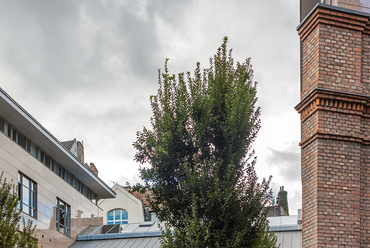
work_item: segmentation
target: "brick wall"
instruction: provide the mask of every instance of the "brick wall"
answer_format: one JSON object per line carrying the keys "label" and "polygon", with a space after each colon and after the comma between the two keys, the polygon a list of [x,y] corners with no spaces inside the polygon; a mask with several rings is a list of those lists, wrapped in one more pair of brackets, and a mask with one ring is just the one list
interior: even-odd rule
{"label": "brick wall", "polygon": [[84,163],[84,147],[82,142],[81,141],[77,141],[77,156],[79,160],[83,163]]}
{"label": "brick wall", "polygon": [[301,116],[302,130],[302,185],[303,221],[302,232],[303,247],[367,247],[370,243],[370,171],[368,164],[370,157],[370,100],[369,96],[370,84],[370,24],[369,17],[365,14],[335,7],[328,5],[319,4],[308,18],[299,26],[298,30],[302,44],[302,82],[301,101],[296,107]]}

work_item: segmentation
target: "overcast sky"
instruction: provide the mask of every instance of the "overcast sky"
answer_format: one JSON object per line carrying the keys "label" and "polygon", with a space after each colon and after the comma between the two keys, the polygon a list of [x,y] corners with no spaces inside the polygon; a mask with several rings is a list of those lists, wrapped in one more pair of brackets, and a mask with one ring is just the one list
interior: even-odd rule
{"label": "overcast sky", "polygon": [[135,151],[132,146],[137,132],[144,126],[149,127],[150,109],[149,96],[156,93],[158,69],[163,68],[165,58],[169,58],[169,73],[193,71],[198,60],[203,67],[209,67],[208,62],[222,42],[224,35],[229,37],[228,47],[233,49],[235,61],[242,61],[251,56],[258,88],[259,105],[262,109],[262,127],[254,147],[258,156],[257,171],[261,178],[273,175],[272,186],[276,192],[282,184],[288,192],[291,215],[296,213],[297,208],[301,208],[300,159],[300,118],[294,107],[299,101],[299,42],[296,27],[299,23],[298,0],[124,0],[64,1],[54,0],[45,1],[37,0],[0,0],[0,86],[61,141],[76,138],[85,142],[85,162],[94,162],[102,179],[110,185],[114,182],[137,182],[139,165],[133,161]]}

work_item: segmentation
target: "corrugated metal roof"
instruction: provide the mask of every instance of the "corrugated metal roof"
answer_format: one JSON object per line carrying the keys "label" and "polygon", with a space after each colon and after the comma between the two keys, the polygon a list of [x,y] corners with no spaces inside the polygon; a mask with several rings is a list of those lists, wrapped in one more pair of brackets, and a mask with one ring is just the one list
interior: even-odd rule
{"label": "corrugated metal roof", "polygon": [[277,243],[280,244],[280,248],[302,248],[302,228],[301,224],[298,224],[301,217],[298,215],[294,215],[292,216],[284,216],[272,217],[268,217],[270,231],[273,231],[277,237]]}
{"label": "corrugated metal roof", "polygon": [[[146,248],[159,248],[160,246],[159,236],[161,235],[161,231],[159,228],[159,224],[154,222],[145,222],[141,223],[116,225],[111,225],[91,226],[78,235],[76,243],[71,246],[71,248],[101,248],[110,247],[108,248],[120,247],[125,248],[129,247]],[[278,217],[270,217],[268,218],[270,225],[270,231],[274,231],[281,248],[302,248],[302,238],[301,225],[298,223],[299,216],[280,216]]]}
{"label": "corrugated metal roof", "polygon": [[144,238],[146,237],[142,238],[136,238],[120,239],[96,240],[82,241],[78,241],[71,246],[69,247],[74,248],[116,248],[114,247],[125,248],[132,247],[139,248],[160,248],[160,242],[158,237],[152,237]]}
{"label": "corrugated metal roof", "polygon": [[159,236],[161,235],[161,231],[159,228],[158,223],[152,222],[146,222],[142,223],[125,224],[117,225],[109,225],[91,226],[78,235],[77,242],[72,245],[71,248],[87,248],[120,247],[124,248],[128,247],[147,248],[159,248],[160,246]]}
{"label": "corrugated metal roof", "polygon": [[282,216],[272,217],[268,217],[270,231],[281,231],[286,230],[284,231],[291,230],[301,230],[301,225],[298,224],[298,216],[296,215],[292,215],[294,216]]}
{"label": "corrugated metal roof", "polygon": [[297,230],[295,231],[276,231],[275,234],[277,237],[277,243],[280,244],[280,248],[301,248],[302,246],[302,232],[301,230]]}

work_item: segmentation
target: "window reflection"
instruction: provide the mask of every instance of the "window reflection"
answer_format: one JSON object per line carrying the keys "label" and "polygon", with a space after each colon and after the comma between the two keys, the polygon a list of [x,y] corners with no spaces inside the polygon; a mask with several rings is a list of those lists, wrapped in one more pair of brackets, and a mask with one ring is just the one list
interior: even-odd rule
{"label": "window reflection", "polygon": [[56,224],[57,230],[63,233],[68,236],[70,236],[70,206],[63,201],[58,198],[57,199],[57,203],[56,212],[57,210],[56,217]]}
{"label": "window reflection", "polygon": [[[92,190],[82,183],[67,170],[47,154],[36,144],[21,133],[13,126],[0,116],[0,131],[4,133],[27,151],[33,156],[55,173],[86,197],[97,205],[97,198],[96,194]],[[30,196],[28,200],[32,199]],[[21,203],[18,207],[20,208]]]}
{"label": "window reflection", "polygon": [[37,204],[36,197],[37,187],[35,182],[28,178],[23,174],[20,171],[18,174],[18,193],[19,201],[18,208],[25,213],[26,213],[35,218],[36,218],[37,209],[36,208]]}

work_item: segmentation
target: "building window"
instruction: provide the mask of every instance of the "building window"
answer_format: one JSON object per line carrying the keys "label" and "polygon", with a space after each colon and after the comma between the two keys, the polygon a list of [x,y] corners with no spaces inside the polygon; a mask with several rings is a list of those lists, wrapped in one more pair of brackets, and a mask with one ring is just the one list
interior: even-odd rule
{"label": "building window", "polygon": [[25,213],[26,213],[35,218],[36,218],[37,209],[36,208],[37,204],[36,197],[37,187],[36,183],[26,176],[19,172],[18,175],[18,191],[19,203],[18,208]]}
{"label": "building window", "polygon": [[0,116],[0,131],[3,132],[4,132],[4,118],[3,120]]}
{"label": "building window", "polygon": [[126,210],[122,209],[116,209],[111,211],[110,211],[107,216],[107,223],[108,225],[113,224],[127,224],[128,222],[128,213]]}
{"label": "building window", "polygon": [[28,140],[27,139],[26,149],[29,153],[36,158],[37,158],[37,147],[32,141]]}
{"label": "building window", "polygon": [[63,201],[58,198],[57,198],[56,217],[56,224],[57,230],[65,234],[65,235],[70,236],[70,206]]}
{"label": "building window", "polygon": [[16,129],[16,127],[12,125],[0,116],[0,132],[2,132],[11,139],[17,143],[32,155],[56,174],[58,175],[72,186],[78,191],[93,202],[95,204],[97,204],[96,195],[94,192],[90,197],[90,189],[76,178],[67,170],[63,166],[58,163],[36,144]]}

